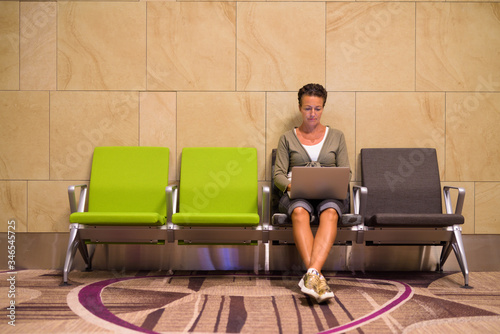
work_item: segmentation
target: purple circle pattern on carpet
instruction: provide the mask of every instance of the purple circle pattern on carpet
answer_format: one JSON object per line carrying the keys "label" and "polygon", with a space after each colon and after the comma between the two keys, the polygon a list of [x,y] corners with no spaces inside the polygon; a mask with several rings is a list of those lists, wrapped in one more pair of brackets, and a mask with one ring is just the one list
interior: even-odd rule
{"label": "purple circle pattern on carpet", "polygon": [[[82,287],[78,294],[79,303],[88,311],[95,316],[112,324],[135,331],[145,333],[157,333],[157,332],[138,326],[122,319],[113,313],[105,306],[101,297],[103,290],[113,284],[120,282],[137,279],[165,277],[171,276],[141,276],[139,277],[131,277],[115,278],[96,282]],[[336,333],[343,332],[354,329],[374,320],[385,314],[389,313],[393,310],[407,301],[413,296],[413,290],[409,285],[399,281],[383,280],[376,280],[375,281],[398,286],[398,292],[396,296],[379,308],[369,314],[353,320],[348,323],[320,332],[323,333]],[[355,280],[359,282],[364,280]],[[368,280],[373,282],[374,280]]]}

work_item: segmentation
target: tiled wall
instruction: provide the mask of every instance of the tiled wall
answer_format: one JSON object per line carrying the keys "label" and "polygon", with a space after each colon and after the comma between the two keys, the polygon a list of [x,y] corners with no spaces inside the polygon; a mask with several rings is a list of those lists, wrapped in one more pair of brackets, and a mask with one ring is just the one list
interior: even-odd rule
{"label": "tiled wall", "polygon": [[259,177],[262,183],[270,182],[270,154],[282,132],[300,123],[295,92],[305,83],[314,82],[324,84],[330,93],[322,121],[345,132],[355,181],[359,181],[359,151],[366,147],[433,147],[437,149],[443,183],[466,188],[464,232],[468,234],[500,234],[500,2],[373,2],[355,1],[333,2],[255,1],[233,2],[183,1],[115,1],[33,2],[1,1],[0,6],[0,209],[2,220],[0,231],[6,232],[8,218],[16,218],[18,232],[68,232],[68,185],[88,182],[93,147],[104,145],[139,145],[165,146],[171,149],[170,179],[177,180],[179,158],[184,146],[253,146],[259,150]]}

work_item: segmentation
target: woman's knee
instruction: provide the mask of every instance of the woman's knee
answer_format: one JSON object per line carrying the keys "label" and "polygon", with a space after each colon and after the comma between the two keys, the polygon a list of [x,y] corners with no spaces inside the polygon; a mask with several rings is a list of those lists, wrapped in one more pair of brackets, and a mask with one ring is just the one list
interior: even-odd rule
{"label": "woman's knee", "polygon": [[304,208],[302,207],[295,207],[297,208],[293,209],[291,216],[292,220],[307,220],[309,223],[310,216],[309,212]]}
{"label": "woman's knee", "polygon": [[321,212],[320,217],[320,221],[324,220],[328,221],[337,222],[339,218],[339,216],[336,210],[332,208],[328,208]]}

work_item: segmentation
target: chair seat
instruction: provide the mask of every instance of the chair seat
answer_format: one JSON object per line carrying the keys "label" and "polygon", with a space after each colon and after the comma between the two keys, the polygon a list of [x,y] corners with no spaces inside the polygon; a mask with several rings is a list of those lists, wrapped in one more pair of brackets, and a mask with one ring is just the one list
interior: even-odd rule
{"label": "chair seat", "polygon": [[260,219],[258,213],[176,213],[172,215],[172,222],[177,225],[186,226],[258,226]]}
{"label": "chair seat", "polygon": [[378,213],[366,219],[365,225],[373,227],[446,227],[464,223],[464,216],[457,214],[415,214],[393,213]]}
{"label": "chair seat", "polygon": [[154,212],[76,212],[70,215],[70,223],[77,223],[87,225],[102,225],[139,226],[143,226],[147,225],[158,226],[166,224],[166,217]]}
{"label": "chair seat", "polygon": [[[343,214],[340,222],[338,223],[338,227],[350,227],[362,224],[362,219],[361,215],[353,214]],[[281,213],[276,213],[272,215],[272,220],[271,225],[279,227],[292,227],[292,223],[290,219],[287,214]],[[319,221],[314,217],[311,225],[315,226],[319,225]]]}

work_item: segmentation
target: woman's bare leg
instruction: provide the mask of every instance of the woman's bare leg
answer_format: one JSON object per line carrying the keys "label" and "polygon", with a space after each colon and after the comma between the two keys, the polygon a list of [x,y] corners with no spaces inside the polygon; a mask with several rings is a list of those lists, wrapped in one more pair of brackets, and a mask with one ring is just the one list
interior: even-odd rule
{"label": "woman's bare leg", "polygon": [[336,210],[330,208],[323,211],[320,216],[320,223],[314,240],[308,268],[313,268],[321,272],[321,271],[335,240],[337,233],[338,214]]}
{"label": "woman's bare leg", "polygon": [[310,225],[310,217],[308,211],[301,207],[298,207],[293,210],[291,217],[293,226],[293,231],[294,241],[301,257],[307,269],[310,262],[313,249],[314,237]]}
{"label": "woman's bare leg", "polygon": [[333,209],[327,209],[322,212],[319,218],[320,222],[315,238],[312,232],[310,225],[309,213],[304,208],[297,208],[292,212],[293,233],[296,246],[308,270],[308,274],[304,275],[299,284],[302,292],[316,299],[318,304],[334,297],[334,295],[322,274],[321,271],[336,237],[337,231],[338,213]]}

